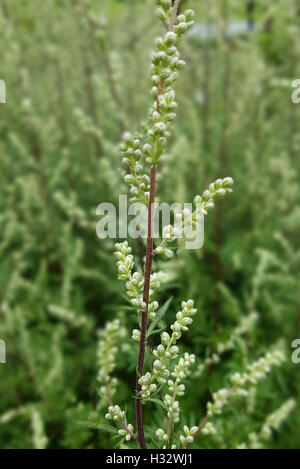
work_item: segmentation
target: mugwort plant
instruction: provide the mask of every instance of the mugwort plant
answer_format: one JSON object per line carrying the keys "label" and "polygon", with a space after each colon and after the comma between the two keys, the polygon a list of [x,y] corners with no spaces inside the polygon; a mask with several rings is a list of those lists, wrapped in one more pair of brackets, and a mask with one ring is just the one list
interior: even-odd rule
{"label": "mugwort plant", "polygon": [[[105,417],[115,428],[121,440],[138,442],[141,449],[148,448],[151,440],[158,448],[188,448],[199,435],[217,435],[217,421],[228,401],[234,397],[247,397],[251,389],[271,371],[272,367],[277,366],[283,361],[284,355],[280,348],[275,348],[256,361],[247,365],[244,371],[232,373],[228,380],[229,385],[214,392],[208,400],[204,414],[197,424],[191,426],[183,425],[187,420],[181,413],[180,402],[186,391],[185,381],[188,376],[200,376],[205,367],[217,364],[225,351],[234,348],[236,340],[251,329],[257,314],[250,314],[233,333],[229,341],[220,344],[216,353],[194,369],[197,359],[194,353],[180,353],[179,341],[192,325],[197,312],[193,298],[183,301],[168,331],[161,327],[161,321],[167,306],[160,307],[156,297],[164,277],[162,272],[153,272],[153,263],[159,257],[170,258],[174,255],[171,245],[181,234],[186,223],[194,226],[199,218],[207,215],[209,209],[214,207],[216,199],[232,192],[233,178],[216,179],[202,195],[195,195],[192,211],[176,214],[182,221],[175,226],[171,224],[164,227],[161,241],[154,247],[153,238],[153,206],[155,202],[157,185],[157,173],[163,158],[172,123],[176,116],[177,103],[174,85],[185,62],[181,59],[178,47],[184,35],[193,25],[194,12],[190,9],[178,15],[180,0],[175,0],[174,4],[169,0],[157,0],[157,12],[160,19],[167,28],[166,32],[156,40],[156,49],[152,57],[151,74],[152,87],[151,94],[153,99],[146,126],[140,134],[126,133],[121,148],[125,182],[128,184],[132,202],[142,202],[148,206],[145,265],[143,271],[136,267],[133,252],[127,241],[115,244],[115,255],[117,259],[118,279],[124,281],[127,295],[136,312],[138,325],[132,332],[132,340],[139,344],[136,372],[135,401],[136,427],[127,421],[126,412],[114,402],[118,382],[112,375],[118,355],[118,342],[125,333],[118,319],[109,322],[101,334],[98,353],[100,369],[98,378],[101,385],[100,392],[106,396],[109,405]],[[268,437],[270,433],[293,408],[294,402],[290,401],[267,420],[260,433],[251,436],[249,444],[245,443],[243,447],[258,445],[261,439]],[[148,402],[164,408],[165,419],[160,428],[153,428],[150,422],[144,422],[143,408]],[[150,348],[150,336],[160,334],[159,345]],[[150,358],[145,367],[145,351],[149,347]]]}

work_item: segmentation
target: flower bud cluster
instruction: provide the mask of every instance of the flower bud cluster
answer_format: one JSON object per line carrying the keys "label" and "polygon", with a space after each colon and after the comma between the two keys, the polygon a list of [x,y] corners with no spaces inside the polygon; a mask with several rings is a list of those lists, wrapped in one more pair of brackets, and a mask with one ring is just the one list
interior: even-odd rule
{"label": "flower bud cluster", "polygon": [[233,388],[229,389],[221,389],[213,394],[213,402],[207,402],[207,415],[210,416],[217,414],[221,414],[223,407],[231,395],[248,396],[248,391],[244,388],[248,383],[255,384],[270,372],[272,366],[277,366],[285,359],[283,354],[279,349],[272,352],[269,352],[263,357],[248,366],[246,373],[236,373],[232,375],[230,379],[233,384]]}
{"label": "flower bud cluster", "polygon": [[170,0],[157,0],[157,6],[158,4],[157,12],[158,16],[163,22],[167,22],[169,20],[172,10],[172,1]]}
{"label": "flower bud cluster", "polygon": [[170,393],[173,394],[175,393],[178,397],[184,396],[185,390],[185,385],[183,384],[178,384],[180,381],[178,378],[175,382],[171,380],[168,380],[168,388]]}
{"label": "flower bud cluster", "polygon": [[247,446],[244,442],[237,447],[239,449],[261,449],[263,446],[261,440],[269,440],[272,435],[272,431],[279,429],[279,428],[283,422],[289,415],[295,407],[296,403],[294,399],[289,399],[281,405],[279,409],[278,409],[267,417],[259,433],[251,433],[249,436],[250,443]]}
{"label": "flower bud cluster", "polygon": [[[166,279],[166,274],[162,272],[157,272],[150,275],[149,301],[148,308],[148,318],[153,321],[156,317],[156,312],[160,304],[156,301],[151,301],[153,295],[155,291],[159,289],[162,281]],[[133,291],[135,294],[135,298],[138,300],[134,302],[138,306],[139,311],[143,311],[146,306],[142,299],[142,294],[144,286],[144,278],[139,274],[135,273],[133,275],[134,281],[133,279],[135,285],[135,279],[137,282],[138,289]],[[130,282],[128,282],[129,287]]]}
{"label": "flower bud cluster", "polygon": [[144,279],[141,273],[137,272],[134,272],[126,283],[125,287],[126,285],[127,294],[130,298],[139,299],[143,290],[144,286]]}
{"label": "flower bud cluster", "polygon": [[126,330],[121,327],[120,320],[118,319],[107,323],[104,329],[99,332],[100,339],[98,343],[97,357],[99,366],[98,380],[101,385],[100,392],[104,394],[107,392],[107,387],[109,384],[110,394],[113,396],[117,382],[116,378],[111,378],[111,374],[115,368],[117,351],[118,351],[117,344],[120,340],[120,337],[124,337]]}
{"label": "flower bud cluster", "polygon": [[270,439],[273,430],[277,430],[283,422],[288,416],[296,406],[296,401],[293,399],[289,399],[278,409],[274,412],[268,416],[263,426],[260,434],[261,438],[266,439]]}
{"label": "flower bud cluster", "polygon": [[133,255],[132,257],[131,251],[132,251],[130,247],[129,248],[128,243],[129,242],[125,241],[122,243],[116,243],[115,246],[116,249],[115,254],[118,260],[117,262],[118,272],[118,279],[123,280],[131,279],[132,270],[134,266]]}
{"label": "flower bud cluster", "polygon": [[173,373],[172,371],[172,376],[176,378],[179,381],[185,378],[191,373],[190,371],[190,367],[195,361],[195,356],[196,355],[192,354],[185,353],[183,357],[180,358],[178,363],[175,367]]}
{"label": "flower bud cluster", "polygon": [[147,204],[149,200],[150,182],[149,176],[147,174],[143,174],[143,167],[140,161],[142,156],[141,142],[139,138],[133,136],[129,133],[126,133],[124,137],[124,141],[121,145],[121,150],[123,157],[122,162],[126,169],[127,173],[124,178],[125,182],[130,185],[131,202],[137,202],[139,201]]}
{"label": "flower bud cluster", "polygon": [[208,402],[207,405],[207,416],[211,416],[215,414],[221,414],[223,406],[224,406],[227,401],[229,396],[230,396],[230,392],[227,388],[223,388],[213,394],[213,402]]}
{"label": "flower bud cluster", "polygon": [[132,334],[132,339],[137,342],[140,342],[141,333],[140,330],[137,329],[133,329]]}
{"label": "flower bud cluster", "polygon": [[[168,438],[168,435],[163,431],[164,430],[160,428],[156,430],[156,435],[160,441],[167,442]],[[176,445],[174,443],[171,447],[171,449],[176,449]],[[165,446],[164,444],[163,449],[166,449],[166,445]]]}
{"label": "flower bud cluster", "polygon": [[[151,80],[153,86],[151,92],[154,99],[154,103],[150,110],[150,119],[148,133],[148,141],[143,148],[147,161],[152,164],[156,164],[159,159],[162,155],[166,144],[166,140],[169,135],[169,124],[173,121],[176,116],[175,112],[177,105],[175,98],[175,93],[172,86],[179,76],[179,71],[185,64],[180,58],[179,52],[177,48],[177,44],[183,35],[193,24],[192,18],[194,14],[191,9],[178,17],[173,31],[168,31],[163,37],[159,37],[156,42],[156,50],[152,57]],[[158,15],[162,21],[169,23],[172,12],[172,6],[171,1],[158,0]]]}
{"label": "flower bud cluster", "polygon": [[184,447],[188,444],[194,443],[193,442],[195,433],[197,433],[198,429],[197,425],[190,428],[189,429],[186,425],[183,427],[184,435],[180,435],[180,437],[179,438],[182,445]]}
{"label": "flower bud cluster", "polygon": [[231,177],[227,177],[223,179],[218,179],[214,182],[210,184],[209,189],[203,192],[202,196],[198,195],[194,197],[194,203],[196,210],[193,214],[194,218],[197,215],[207,215],[207,210],[214,207],[214,199],[223,196],[227,193],[231,193],[232,191],[231,187],[233,184],[233,180]]}
{"label": "flower bud cluster", "polygon": [[[177,222],[175,226],[169,225],[165,226],[162,234],[163,240],[158,247],[154,250],[154,254],[163,254],[170,258],[174,254],[166,247],[168,243],[173,241],[182,235],[184,227],[189,225],[196,227],[202,217],[207,214],[207,210],[214,207],[214,199],[215,199],[228,193],[232,192],[231,187],[233,183],[233,179],[230,177],[225,177],[227,178],[217,180],[209,185],[209,189],[205,191],[201,196],[199,195],[195,196],[194,201],[195,210],[191,213],[188,208],[183,210],[183,211],[176,214],[176,218]],[[180,221],[178,226],[178,220]]]}
{"label": "flower bud cluster", "polygon": [[[170,375],[170,373],[167,367],[170,360],[174,359],[178,356],[179,350],[176,344],[177,340],[181,337],[182,332],[188,330],[188,325],[192,324],[192,316],[198,311],[194,306],[193,300],[189,300],[186,302],[182,302],[182,311],[177,312],[175,323],[170,327],[173,331],[171,336],[166,332],[161,333],[161,343],[153,352],[154,357],[156,358],[153,364],[152,374],[149,372],[138,380],[142,387],[142,396],[147,397],[157,389],[153,386],[154,380],[161,384],[166,383],[167,379]],[[176,369],[176,373],[183,375],[189,365],[195,358],[193,355],[186,354],[180,361]]]}
{"label": "flower bud cluster", "polygon": [[181,302],[182,311],[179,311],[176,315],[176,319],[175,323],[170,327],[173,331],[172,337],[177,340],[181,337],[181,333],[187,331],[188,331],[188,326],[192,324],[193,320],[192,317],[196,314],[197,310],[194,306],[194,301],[190,299],[186,302]]}
{"label": "flower bud cluster", "polygon": [[142,398],[143,396],[145,398],[150,396],[150,394],[155,392],[157,388],[157,385],[152,381],[154,380],[153,377],[150,372],[147,372],[146,374],[142,376],[139,380],[139,384],[141,385]]}
{"label": "flower bud cluster", "polygon": [[231,378],[232,383],[236,386],[241,387],[247,383],[256,384],[260,380],[264,378],[271,370],[271,366],[278,366],[284,360],[284,356],[283,352],[279,350],[272,351],[274,352],[269,352],[263,357],[251,364],[247,368],[247,372],[243,373],[235,373]]}
{"label": "flower bud cluster", "polygon": [[121,410],[121,408],[117,405],[111,405],[108,407],[108,411],[105,416],[106,420],[111,420],[122,427],[118,432],[120,435],[124,436],[126,441],[128,441],[132,439],[130,438],[134,438],[133,431],[134,431],[133,426],[132,424],[127,424],[125,411]]}
{"label": "flower bud cluster", "polygon": [[[143,146],[139,137],[133,136],[129,133],[124,134],[124,140],[121,146],[122,158],[123,165],[125,166],[126,172],[124,179],[130,186],[131,201],[136,202],[140,201],[147,204],[149,202],[150,182],[149,176],[143,173],[143,166],[141,163],[141,157],[145,155],[147,162],[155,165],[162,155],[166,144],[166,140],[169,135],[169,124],[173,121],[176,116],[175,112],[177,105],[175,98],[175,93],[172,86],[179,76],[178,72],[185,65],[184,61],[180,60],[179,53],[176,45],[183,35],[193,24],[192,18],[194,14],[190,9],[183,14],[178,17],[173,31],[168,31],[164,36],[157,39],[156,44],[156,50],[152,58],[151,79],[153,87],[151,91],[154,101],[150,109],[147,135],[147,139]],[[172,3],[168,0],[158,0],[158,15],[164,21],[169,22],[172,12]]]}
{"label": "flower bud cluster", "polygon": [[[118,349],[117,345],[126,331],[120,327],[120,321],[117,319],[105,325],[107,326],[100,332],[101,339],[99,343],[98,354],[98,358],[100,366],[98,377],[98,379],[102,385],[100,389],[101,393],[107,393],[110,401],[112,396],[115,394],[117,381],[110,376],[116,364],[116,357]],[[122,411],[118,405],[111,405],[108,407],[108,411],[104,417],[108,420],[112,420],[122,426],[122,429],[118,431],[120,435],[124,436],[127,441],[131,440],[133,433],[133,427],[131,424],[125,425],[126,419],[125,411]]]}
{"label": "flower bud cluster", "polygon": [[[154,252],[156,256],[156,254],[160,254],[164,256],[164,257],[168,259],[173,257],[173,252],[172,250],[167,248],[166,245],[168,241],[168,240],[166,237],[163,242],[158,246],[157,247]],[[172,239],[173,241],[173,238]]]}
{"label": "flower bud cluster", "polygon": [[151,273],[150,280],[150,287],[149,294],[150,296],[153,294],[154,290],[158,290],[160,287],[161,283],[169,279],[169,275],[162,271],[159,271],[152,274]]}
{"label": "flower bud cluster", "polygon": [[193,19],[195,15],[194,11],[189,9],[190,10],[186,10],[183,14],[178,15],[176,20],[176,24],[174,28],[175,33],[180,37],[191,28],[194,24],[194,23]]}
{"label": "flower bud cluster", "polygon": [[185,389],[185,385],[180,383],[180,381],[190,374],[189,366],[195,362],[195,355],[186,353],[180,358],[171,375],[175,378],[175,381],[171,380],[172,379],[168,380],[168,389],[170,394],[166,394],[163,400],[168,409],[167,416],[172,418],[175,423],[179,421],[180,408],[179,403],[176,398],[184,395]]}
{"label": "flower bud cluster", "polygon": [[108,420],[112,420],[116,421],[116,422],[125,420],[125,411],[122,411],[120,407],[118,405],[112,406],[112,405],[108,407],[108,411],[105,417]]}
{"label": "flower bud cluster", "polygon": [[211,422],[207,422],[203,428],[201,429],[201,433],[205,435],[215,435],[217,432],[216,428],[215,428]]}
{"label": "flower bud cluster", "polygon": [[156,436],[157,436],[159,440],[163,441],[167,441],[168,437],[166,433],[163,431],[164,430],[160,428],[156,430]]}
{"label": "flower bud cluster", "polygon": [[134,429],[132,424],[128,424],[126,429],[121,429],[117,432],[122,436],[124,436],[126,441],[130,441],[132,438],[133,433]]}
{"label": "flower bud cluster", "polygon": [[[126,290],[132,304],[139,313],[146,310],[146,304],[143,300],[144,279],[141,273],[137,272],[132,273],[134,266],[134,260],[129,246],[127,240],[122,243],[118,243],[115,245],[116,249],[115,254],[118,260],[117,262],[118,270],[118,279],[126,280]],[[150,302],[155,289],[160,286],[160,281],[163,277],[160,272],[151,275],[150,280],[149,300]],[[149,303],[148,308],[148,315],[151,320],[155,319],[157,310],[159,306],[158,301],[154,301]],[[136,332],[134,340],[138,340]]]}
{"label": "flower bud cluster", "polygon": [[179,422],[180,408],[179,403],[176,399],[176,395],[170,396],[172,395],[166,394],[164,397],[163,401],[165,405],[166,405],[168,409],[167,414],[168,418],[173,418],[171,419],[175,422]]}

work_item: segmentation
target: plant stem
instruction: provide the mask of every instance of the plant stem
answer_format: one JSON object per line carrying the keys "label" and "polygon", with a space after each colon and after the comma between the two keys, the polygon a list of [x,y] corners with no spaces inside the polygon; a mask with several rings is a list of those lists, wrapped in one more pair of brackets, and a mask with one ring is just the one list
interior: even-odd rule
{"label": "plant stem", "polygon": [[173,8],[172,13],[168,27],[168,31],[173,32],[176,20],[179,7],[181,0],[175,0]]}
{"label": "plant stem", "polygon": [[[142,449],[146,449],[146,445],[143,424],[143,413],[141,397],[141,386],[139,383],[139,378],[143,373],[144,360],[146,344],[147,320],[148,316],[149,298],[150,280],[153,256],[153,206],[155,199],[156,175],[156,165],[151,165],[150,182],[150,191],[148,211],[148,231],[147,236],[146,259],[144,275],[144,283],[143,300],[146,305],[145,311],[142,312],[141,329],[138,363],[136,379],[136,419],[139,445]],[[168,31],[173,32],[178,11],[181,0],[175,0],[170,20],[168,27]],[[162,94],[164,89],[164,82],[162,81],[160,85],[159,94]],[[160,113],[158,97],[157,99],[157,109]]]}
{"label": "plant stem", "polygon": [[149,299],[150,279],[153,255],[153,239],[152,235],[153,229],[153,206],[155,198],[156,172],[156,165],[151,165],[150,182],[150,194],[148,210],[148,231],[147,238],[146,259],[144,277],[144,283],[143,300],[146,305],[145,311],[142,312],[141,331],[139,352],[138,361],[138,372],[136,378],[136,418],[139,444],[142,449],[146,448],[143,426],[143,416],[142,403],[140,398],[141,386],[138,381],[139,379],[139,375],[143,374],[144,359],[146,343],[147,319],[148,313]]}

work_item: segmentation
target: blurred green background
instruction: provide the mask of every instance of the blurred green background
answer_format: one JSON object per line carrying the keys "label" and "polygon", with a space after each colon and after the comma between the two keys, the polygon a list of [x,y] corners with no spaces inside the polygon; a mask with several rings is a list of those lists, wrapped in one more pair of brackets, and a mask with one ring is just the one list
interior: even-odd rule
{"label": "blurred green background", "polygon": [[[124,285],[116,279],[113,240],[99,240],[96,235],[96,206],[102,202],[116,202],[119,195],[126,193],[122,175],[119,143],[125,130],[135,132],[146,119],[150,101],[150,64],[155,38],[164,31],[156,16],[155,0],[30,0],[0,0],[0,30],[1,48],[0,77],[7,85],[7,103],[0,105],[0,338],[6,341],[8,363],[0,365],[0,448],[37,448],[34,435],[38,425],[44,426],[48,448],[111,448],[115,443],[111,436],[84,422],[104,423],[105,406],[98,394],[97,332],[109,320],[119,317],[128,334],[122,341],[116,374],[119,379],[118,404],[128,409],[129,421],[134,422],[134,390],[137,347],[130,339],[135,318],[124,299]],[[168,156],[160,168],[158,191],[160,201],[188,203],[218,177],[232,176],[235,181],[233,194],[217,204],[206,220],[204,247],[198,251],[187,251],[180,244],[176,257],[163,265],[157,260],[154,269],[164,268],[172,279],[161,289],[160,304],[174,296],[166,317],[170,322],[183,299],[194,297],[199,313],[184,341],[185,350],[196,354],[198,361],[212,353],[219,342],[228,338],[243,316],[256,310],[258,317],[256,327],[239,341],[235,350],[227,353],[221,363],[190,383],[182,405],[187,424],[197,424],[211,392],[223,387],[229,374],[241,369],[278,343],[286,349],[287,361],[258,386],[254,406],[243,402],[227,406],[219,438],[200,438],[194,447],[237,447],[253,431],[259,430],[266,416],[292,396],[299,402],[300,366],[291,362],[291,341],[300,337],[300,254],[299,129],[300,105],[291,103],[292,81],[300,77],[300,9],[298,0],[184,1],[181,6],[196,9],[196,24],[181,46],[182,57],[187,63],[177,84],[178,114],[168,148]],[[272,448],[300,448],[300,408],[295,410],[266,446]],[[162,410],[149,406],[145,410],[145,424],[159,426]],[[138,241],[130,242],[139,261],[144,249]]]}

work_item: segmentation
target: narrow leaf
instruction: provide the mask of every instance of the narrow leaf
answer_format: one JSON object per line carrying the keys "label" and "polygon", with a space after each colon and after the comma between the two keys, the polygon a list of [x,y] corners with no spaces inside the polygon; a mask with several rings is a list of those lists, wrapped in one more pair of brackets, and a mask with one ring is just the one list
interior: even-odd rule
{"label": "narrow leaf", "polygon": [[147,337],[153,331],[162,319],[166,313],[173,298],[174,297],[170,297],[158,311],[155,319],[150,325],[147,332]]}

